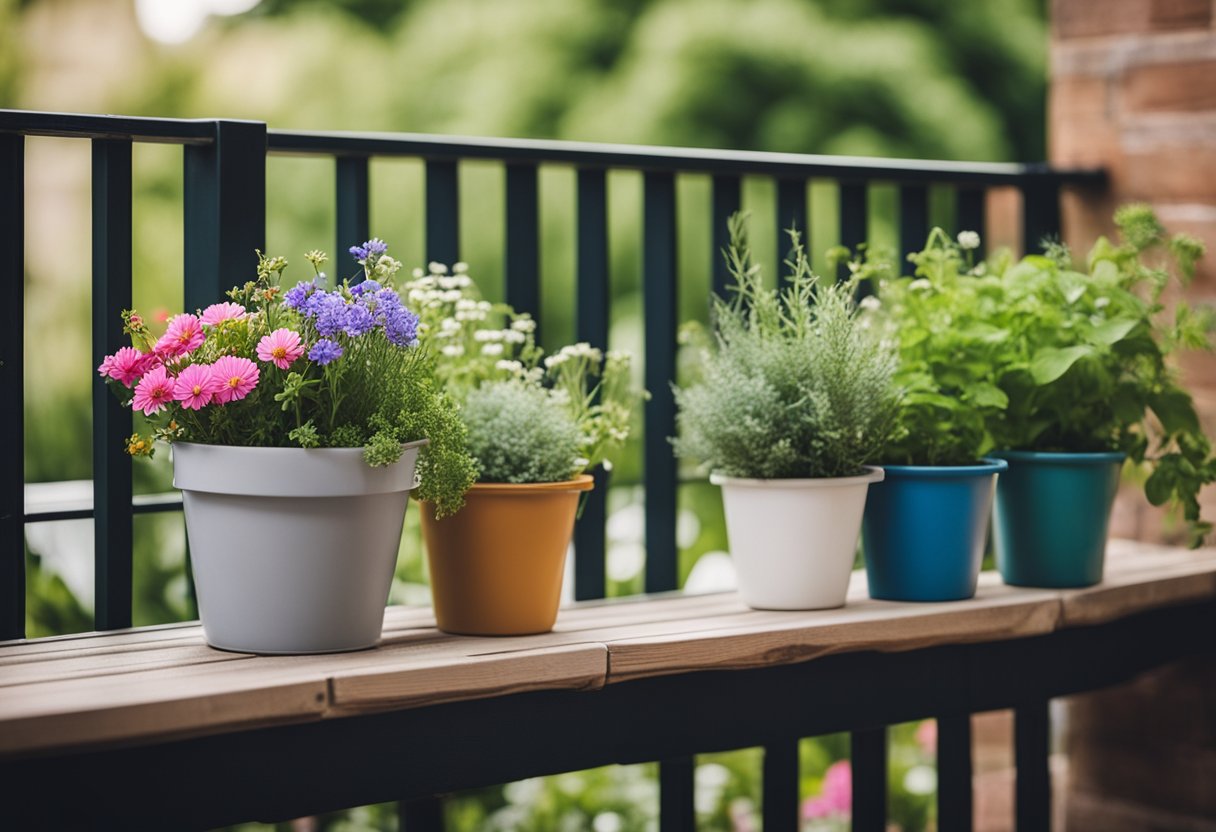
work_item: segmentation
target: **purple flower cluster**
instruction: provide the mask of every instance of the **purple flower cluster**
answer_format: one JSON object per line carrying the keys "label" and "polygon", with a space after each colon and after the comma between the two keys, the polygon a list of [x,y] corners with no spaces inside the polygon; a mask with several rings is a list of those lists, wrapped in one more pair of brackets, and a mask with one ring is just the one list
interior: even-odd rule
{"label": "purple flower cluster", "polygon": [[339,290],[327,292],[317,287],[315,282],[301,282],[286,293],[283,305],[299,312],[306,318],[313,319],[317,333],[325,339],[331,339],[341,335],[357,338],[379,327],[383,329],[386,338],[397,347],[416,346],[418,317],[403,305],[395,290],[382,286],[374,280],[367,280],[350,288],[349,293],[353,299],[349,299]]}
{"label": "purple flower cluster", "polygon": [[324,366],[341,357],[343,353],[343,348],[337,343],[331,340],[323,339],[315,343],[308,353],[308,358],[320,365]]}
{"label": "purple flower cluster", "polygon": [[361,262],[366,260],[373,255],[377,255],[384,254],[387,250],[387,244],[378,238],[374,238],[358,246],[354,246],[350,247],[349,252],[356,260]]}

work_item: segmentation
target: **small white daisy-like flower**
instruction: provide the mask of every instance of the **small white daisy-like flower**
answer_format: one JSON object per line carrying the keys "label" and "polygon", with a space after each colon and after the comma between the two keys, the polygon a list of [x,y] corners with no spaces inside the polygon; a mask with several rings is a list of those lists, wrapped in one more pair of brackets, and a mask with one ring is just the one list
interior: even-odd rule
{"label": "small white daisy-like flower", "polygon": [[494,342],[501,341],[503,336],[501,332],[496,330],[478,330],[474,332],[474,340],[481,342]]}
{"label": "small white daisy-like flower", "polygon": [[467,273],[468,269],[468,264],[462,261],[457,261],[453,266],[453,272],[457,274],[463,274]]}
{"label": "small white daisy-like flower", "polygon": [[412,277],[417,280],[424,277],[424,273],[423,269],[419,268],[414,268],[412,272]]}
{"label": "small white daisy-like flower", "polygon": [[465,351],[463,346],[458,344],[453,345],[448,345],[443,347],[441,351],[445,356],[454,357],[458,357],[464,354]]}
{"label": "small white daisy-like flower", "polygon": [[428,264],[428,268],[431,274],[436,275],[446,275],[448,271],[447,265],[433,261]]}
{"label": "small white daisy-like flower", "polygon": [[562,352],[545,357],[544,361],[544,365],[546,368],[551,369],[567,361],[569,356],[563,352]]}
{"label": "small white daisy-like flower", "polygon": [[501,343],[493,342],[482,345],[481,352],[486,355],[502,355],[504,348]]}
{"label": "small white daisy-like flower", "polygon": [[496,369],[518,374],[523,372],[524,368],[521,362],[515,360],[503,359],[496,362]]}
{"label": "small white daisy-like flower", "polygon": [[536,321],[530,318],[519,318],[511,323],[511,329],[523,333],[531,333],[535,331],[536,327]]}
{"label": "small white daisy-like flower", "polygon": [[868,310],[876,310],[881,307],[881,302],[877,296],[871,295],[863,298],[859,303],[860,308]]}
{"label": "small white daisy-like flower", "polygon": [[980,245],[981,239],[979,233],[975,231],[960,231],[957,236],[957,242],[960,248],[964,250],[972,250],[977,249]]}
{"label": "small white daisy-like flower", "polygon": [[443,332],[453,332],[458,331],[463,328],[460,322],[453,318],[444,318],[441,322],[440,327]]}
{"label": "small white daisy-like flower", "polygon": [[503,330],[501,333],[503,340],[510,343],[524,343],[526,340],[524,333],[511,329],[507,330]]}
{"label": "small white daisy-like flower", "polygon": [[916,291],[923,291],[932,289],[932,284],[927,278],[919,278],[912,281],[909,285],[909,289]]}

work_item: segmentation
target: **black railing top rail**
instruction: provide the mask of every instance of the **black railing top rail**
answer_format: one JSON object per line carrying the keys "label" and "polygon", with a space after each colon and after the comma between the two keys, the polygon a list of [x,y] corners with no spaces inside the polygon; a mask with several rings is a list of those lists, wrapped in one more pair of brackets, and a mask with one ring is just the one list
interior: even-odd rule
{"label": "black railing top rail", "polygon": [[0,109],[0,133],[19,134],[29,136],[132,140],[141,142],[187,144],[209,144],[215,141],[215,119],[185,119],[137,117],[102,114],[80,114]]}
{"label": "black railing top rail", "polygon": [[750,174],[789,178],[827,177],[843,181],[933,182],[942,184],[1023,185],[1028,178],[1045,179],[1061,185],[1102,185],[1107,177],[1101,168],[1062,168],[1043,163],[958,162],[929,160],[877,158],[755,151],[729,151],[717,149],[581,142],[560,140],[465,137],[410,133],[274,130],[268,130],[268,151],[277,154],[347,156],[407,156],[432,160],[478,159],[516,163],[574,164],[578,166],[723,174]]}

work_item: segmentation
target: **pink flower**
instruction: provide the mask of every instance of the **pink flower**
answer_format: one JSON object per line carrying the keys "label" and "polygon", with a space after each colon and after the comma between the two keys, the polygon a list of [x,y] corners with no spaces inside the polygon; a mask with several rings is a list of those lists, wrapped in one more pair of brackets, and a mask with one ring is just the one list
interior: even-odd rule
{"label": "pink flower", "polygon": [[830,765],[825,774],[820,795],[806,800],[802,807],[802,817],[807,820],[850,815],[852,794],[851,781],[851,765],[849,760],[840,760]]}
{"label": "pink flower", "polygon": [[222,356],[211,367],[211,377],[216,386],[215,401],[220,404],[224,404],[242,399],[257,385],[260,373],[255,363],[245,358],[230,356]]}
{"label": "pink flower", "polygon": [[242,319],[246,314],[246,310],[242,305],[229,302],[225,302],[211,305],[204,309],[200,320],[203,325],[215,326],[227,320]]}
{"label": "pink flower", "polygon": [[106,357],[98,368],[99,374],[104,377],[114,378],[129,387],[152,367],[159,363],[159,358],[154,354],[145,354],[132,347],[122,347],[114,354]]}
{"label": "pink flower", "polygon": [[163,366],[157,366],[147,372],[136,387],[132,406],[134,410],[141,411],[146,415],[150,415],[165,408],[169,402],[174,401],[175,379],[169,376]]}
{"label": "pink flower", "polygon": [[192,314],[184,313],[173,317],[169,322],[167,331],[158,341],[155,349],[157,353],[165,358],[175,358],[189,353],[201,345],[205,338],[199,318]]}
{"label": "pink flower", "polygon": [[305,351],[298,333],[286,328],[280,328],[260,340],[256,350],[258,358],[263,361],[272,362],[278,367],[285,370],[289,368],[292,362],[299,358]]}
{"label": "pink flower", "polygon": [[178,375],[174,389],[174,399],[180,402],[183,408],[193,410],[198,410],[211,403],[217,391],[217,386],[209,365],[197,365],[189,365]]}
{"label": "pink flower", "polygon": [[936,720],[929,719],[921,722],[915,733],[915,740],[925,755],[930,756],[936,754],[937,738],[937,725]]}

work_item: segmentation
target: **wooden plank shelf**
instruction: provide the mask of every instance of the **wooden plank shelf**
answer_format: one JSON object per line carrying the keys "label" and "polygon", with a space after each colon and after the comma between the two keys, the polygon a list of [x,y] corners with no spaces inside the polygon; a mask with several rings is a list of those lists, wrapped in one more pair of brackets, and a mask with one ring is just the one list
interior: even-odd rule
{"label": "wooden plank shelf", "polygon": [[553,633],[519,638],[460,637],[437,632],[429,608],[391,608],[386,612],[383,643],[374,650],[339,655],[263,657],[217,651],[205,645],[198,623],[0,644],[0,757],[11,759],[79,749],[134,745],[276,725],[309,722],[543,690],[592,691],[631,680],[715,670],[737,670],[790,665],[833,654],[873,651],[888,653],[951,645],[1019,639],[1112,621],[1146,611],[1216,599],[1216,549],[1189,551],[1116,541],[1110,547],[1105,582],[1095,587],[1071,591],[1006,587],[994,573],[983,574],[976,598],[964,602],[912,604],[872,601],[867,596],[863,572],[854,574],[847,607],[817,612],[750,611],[735,593],[690,596],[668,595],[576,604],[563,610]]}

